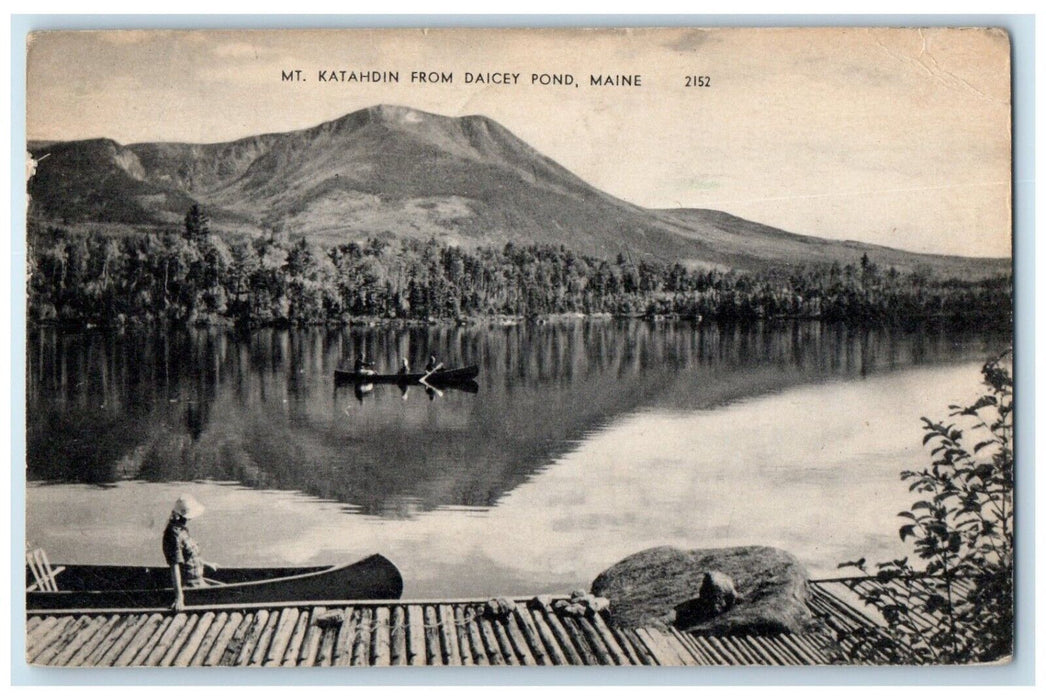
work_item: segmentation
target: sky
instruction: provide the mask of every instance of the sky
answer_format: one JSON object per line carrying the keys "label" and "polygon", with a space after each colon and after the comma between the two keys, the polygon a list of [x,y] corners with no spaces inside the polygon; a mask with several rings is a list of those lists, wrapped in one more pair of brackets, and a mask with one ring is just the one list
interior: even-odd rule
{"label": "sky", "polygon": [[[861,241],[922,252],[1001,257],[1011,255],[1010,75],[1008,38],[1002,30],[877,28],[709,29],[675,28],[632,30],[406,30],[57,32],[32,35],[28,55],[27,138],[68,140],[104,136],[125,144],[146,141],[220,142],[259,133],[299,130],[375,104],[398,104],[449,116],[482,114],[496,120],[532,146],[606,192],[641,206],[713,208],[801,234]],[[398,71],[400,83],[319,82],[321,71]],[[465,73],[518,72],[517,85],[465,84]],[[639,87],[590,85],[593,74],[641,75]],[[411,71],[454,73],[452,84],[411,84]],[[572,74],[575,85],[533,85],[532,74]],[[708,87],[687,87],[687,76],[707,76]],[[281,80],[287,70],[302,70],[303,82]]]}

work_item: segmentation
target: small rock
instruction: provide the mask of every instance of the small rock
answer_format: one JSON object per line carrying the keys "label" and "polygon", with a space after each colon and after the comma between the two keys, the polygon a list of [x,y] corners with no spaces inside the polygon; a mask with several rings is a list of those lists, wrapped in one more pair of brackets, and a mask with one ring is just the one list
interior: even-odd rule
{"label": "small rock", "polygon": [[328,629],[336,626],[340,626],[344,621],[344,615],[342,611],[336,611],[338,610],[324,613],[316,619],[316,625],[322,629]]}
{"label": "small rock", "polygon": [[699,595],[716,615],[732,608],[738,598],[733,579],[725,573],[718,571],[711,571],[705,573]]}
{"label": "small rock", "polygon": [[675,614],[673,622],[677,627],[685,629],[698,624],[706,622],[732,608],[738,599],[733,580],[727,575],[719,571],[711,571],[704,574],[698,597],[682,602],[674,607]]}
{"label": "small rock", "polygon": [[514,611],[516,606],[514,601],[506,598],[495,598],[488,601],[486,604],[485,612],[490,615],[497,617],[501,617],[509,614]]}
{"label": "small rock", "polygon": [[598,597],[580,590],[575,590],[569,599],[558,599],[552,603],[552,608],[561,613],[580,616],[592,615],[609,608],[609,602],[606,598]]}

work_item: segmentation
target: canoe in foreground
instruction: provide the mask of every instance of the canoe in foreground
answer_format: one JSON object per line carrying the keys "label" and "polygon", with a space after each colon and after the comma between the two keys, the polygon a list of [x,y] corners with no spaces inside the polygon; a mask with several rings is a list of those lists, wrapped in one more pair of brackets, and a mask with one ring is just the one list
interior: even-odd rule
{"label": "canoe in foreground", "polygon": [[[207,587],[183,589],[185,606],[191,606],[337,600],[398,599],[402,594],[403,582],[398,568],[383,556],[376,554],[353,564],[289,568],[240,568],[220,569],[210,578],[218,583]],[[165,567],[65,565],[56,577],[57,591],[27,591],[26,610],[57,609],[147,608],[168,607],[175,601],[170,582],[170,569]],[[27,571],[27,583],[33,581],[32,574]]]}
{"label": "canoe in foreground", "polygon": [[[336,382],[353,383],[396,384],[404,385],[419,384],[422,378],[426,377],[426,372],[387,374],[362,374],[354,371],[335,369],[335,378]],[[425,381],[432,386],[446,386],[456,384],[463,384],[475,379],[479,372],[478,366],[473,365],[467,367],[435,371]]]}

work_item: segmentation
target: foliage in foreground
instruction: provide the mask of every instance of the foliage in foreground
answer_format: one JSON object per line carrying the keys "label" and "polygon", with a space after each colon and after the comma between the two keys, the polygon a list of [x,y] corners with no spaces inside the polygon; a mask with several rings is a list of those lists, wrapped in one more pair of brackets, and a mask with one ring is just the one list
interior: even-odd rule
{"label": "foliage in foreground", "polygon": [[[853,582],[850,586],[887,621],[888,635],[866,631],[845,642],[855,645],[853,655],[892,663],[941,664],[991,662],[1013,654],[1013,606],[1014,536],[1013,383],[1009,372],[996,357],[981,368],[986,392],[970,406],[950,406],[952,422],[936,422],[924,417],[924,445],[931,447],[932,465],[919,471],[903,471],[901,477],[920,498],[909,509],[898,514],[905,522],[898,531],[902,541],[912,541],[918,567],[905,558],[877,564],[874,571],[875,587]],[[871,574],[863,559],[839,565],[856,567]]]}

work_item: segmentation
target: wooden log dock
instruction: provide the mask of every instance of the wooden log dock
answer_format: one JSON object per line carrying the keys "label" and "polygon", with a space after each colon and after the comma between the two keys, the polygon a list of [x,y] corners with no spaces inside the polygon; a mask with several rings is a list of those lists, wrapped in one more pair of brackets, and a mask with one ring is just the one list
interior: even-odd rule
{"label": "wooden log dock", "polygon": [[137,610],[44,611],[29,613],[26,620],[26,659],[31,665],[67,667],[364,666],[547,666],[582,665],[633,666],[769,666],[853,663],[840,641],[856,628],[879,626],[858,606],[842,581],[811,582],[810,609],[823,624],[820,631],[801,634],[721,636],[686,633],[670,627],[619,628],[607,611],[574,614],[555,604],[564,597],[513,598],[514,610],[491,612],[486,600],[337,601],[191,608],[178,612],[157,609]]}

